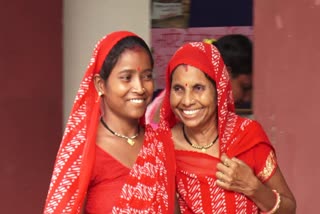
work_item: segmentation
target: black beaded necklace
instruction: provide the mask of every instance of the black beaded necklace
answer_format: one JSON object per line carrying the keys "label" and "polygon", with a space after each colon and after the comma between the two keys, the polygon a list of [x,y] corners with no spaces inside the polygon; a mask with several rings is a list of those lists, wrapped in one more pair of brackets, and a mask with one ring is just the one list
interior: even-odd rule
{"label": "black beaded necklace", "polygon": [[201,150],[202,152],[206,152],[207,149],[213,146],[216,142],[219,136],[218,134],[215,139],[210,143],[206,145],[202,146],[194,144],[190,141],[186,134],[185,129],[183,124],[182,128],[183,132],[183,135],[185,139],[193,148]]}
{"label": "black beaded necklace", "polygon": [[138,131],[134,136],[130,137],[122,135],[110,129],[105,122],[101,116],[100,120],[102,124],[109,132],[118,137],[126,139],[128,144],[130,144],[132,146],[136,143],[132,140],[134,139],[139,135],[140,131],[140,126],[138,126]]}

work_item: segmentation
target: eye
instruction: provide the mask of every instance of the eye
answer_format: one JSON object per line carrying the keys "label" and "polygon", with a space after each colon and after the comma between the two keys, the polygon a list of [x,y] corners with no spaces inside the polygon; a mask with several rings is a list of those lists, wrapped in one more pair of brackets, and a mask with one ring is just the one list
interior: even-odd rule
{"label": "eye", "polygon": [[175,92],[182,92],[183,90],[183,88],[179,85],[174,85],[173,87],[172,85],[172,90]]}
{"label": "eye", "polygon": [[194,90],[197,92],[200,92],[205,90],[205,86],[197,84],[197,85],[194,86]]}
{"label": "eye", "polygon": [[252,86],[248,85],[250,86],[242,86],[243,91],[245,91],[246,92],[251,90],[252,88]]}
{"label": "eye", "polygon": [[120,76],[120,79],[124,81],[130,81],[132,77],[132,75],[130,74],[124,74]]}
{"label": "eye", "polygon": [[147,81],[152,80],[153,80],[153,75],[152,71],[150,71],[142,73],[142,79]]}

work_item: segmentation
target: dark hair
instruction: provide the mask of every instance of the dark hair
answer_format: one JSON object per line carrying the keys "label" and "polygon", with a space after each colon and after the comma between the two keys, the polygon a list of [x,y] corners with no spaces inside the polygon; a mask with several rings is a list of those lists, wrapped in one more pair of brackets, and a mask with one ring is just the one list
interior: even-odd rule
{"label": "dark hair", "polygon": [[140,38],[136,36],[128,36],[130,37],[126,37],[121,40],[115,45],[112,48],[104,61],[102,67],[100,71],[100,75],[102,79],[107,80],[112,70],[116,64],[119,58],[124,51],[128,49],[131,50],[137,47],[140,47],[146,50],[150,58],[152,68],[153,68],[154,62],[151,51],[150,50],[148,46],[143,39]]}
{"label": "dark hair", "polygon": [[239,34],[230,34],[232,35],[227,35],[220,38],[216,41],[211,43],[217,47],[226,65],[231,68],[231,73],[232,77],[236,77],[241,74],[252,74],[252,44],[251,40],[247,37],[243,35]]}

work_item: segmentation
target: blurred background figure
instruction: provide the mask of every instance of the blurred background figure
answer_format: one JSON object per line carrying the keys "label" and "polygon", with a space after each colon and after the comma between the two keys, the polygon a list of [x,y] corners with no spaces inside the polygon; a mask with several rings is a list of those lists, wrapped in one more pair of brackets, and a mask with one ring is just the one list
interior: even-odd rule
{"label": "blurred background figure", "polygon": [[252,114],[252,67],[253,63],[252,56],[252,44],[251,40],[247,37],[243,35],[239,34],[230,34],[219,38],[218,40],[210,42],[218,48],[227,67],[227,69],[231,78],[231,82],[232,90],[237,114]]}

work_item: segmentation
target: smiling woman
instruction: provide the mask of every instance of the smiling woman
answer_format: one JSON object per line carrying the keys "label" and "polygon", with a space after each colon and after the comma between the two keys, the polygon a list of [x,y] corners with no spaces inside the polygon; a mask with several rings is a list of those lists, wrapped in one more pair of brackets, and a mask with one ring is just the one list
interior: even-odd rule
{"label": "smiling woman", "polygon": [[108,35],[98,42],[92,58],[79,89],[61,144],[57,157],[47,198],[44,213],[68,213],[72,214],[85,213],[103,214],[108,213],[173,213],[175,192],[174,173],[174,152],[172,144],[161,141],[152,128],[144,123],[144,115],[147,106],[151,100],[154,87],[152,75],[153,65],[153,59],[149,48],[141,38],[131,32],[119,31]]}
{"label": "smiling woman", "polygon": [[163,103],[160,112],[159,130],[171,130],[172,135],[165,140],[174,142],[177,168],[176,176],[179,204],[182,213],[276,213],[295,213],[295,200],[281,172],[276,160],[275,151],[262,128],[258,122],[238,116],[235,112],[230,80],[227,69],[217,48],[213,45],[201,42],[187,43],[178,49],[169,62],[166,73],[166,86]]}
{"label": "smiling woman", "polygon": [[[197,126],[203,124],[208,124],[215,123],[216,119],[217,118],[212,116],[216,113],[216,91],[214,90],[214,86],[201,70],[193,66],[185,65],[179,65],[172,74],[170,101],[171,107],[173,111],[181,120],[186,126],[191,127]],[[216,131],[212,130],[212,138],[217,135]],[[210,129],[214,128],[213,125]]]}
{"label": "smiling woman", "polygon": [[[102,93],[102,99],[104,107],[104,120],[107,124],[113,121],[113,128],[117,130],[122,129],[122,133],[130,136],[136,134],[138,125],[136,125],[133,130],[129,128],[114,120],[118,120],[121,118],[128,118],[130,115],[132,119],[138,119],[142,117],[148,104],[150,103],[154,87],[152,75],[153,62],[152,62],[150,54],[144,48],[140,47],[129,48],[128,44],[132,43],[129,38],[123,40],[116,45],[114,50],[122,50],[126,48],[118,59],[115,51],[110,53],[110,59],[104,63],[111,65],[107,62],[117,62],[112,67],[112,72],[107,69],[102,69],[100,74],[95,74],[94,81],[97,91]],[[123,109],[132,109],[129,111],[123,111]]]}

